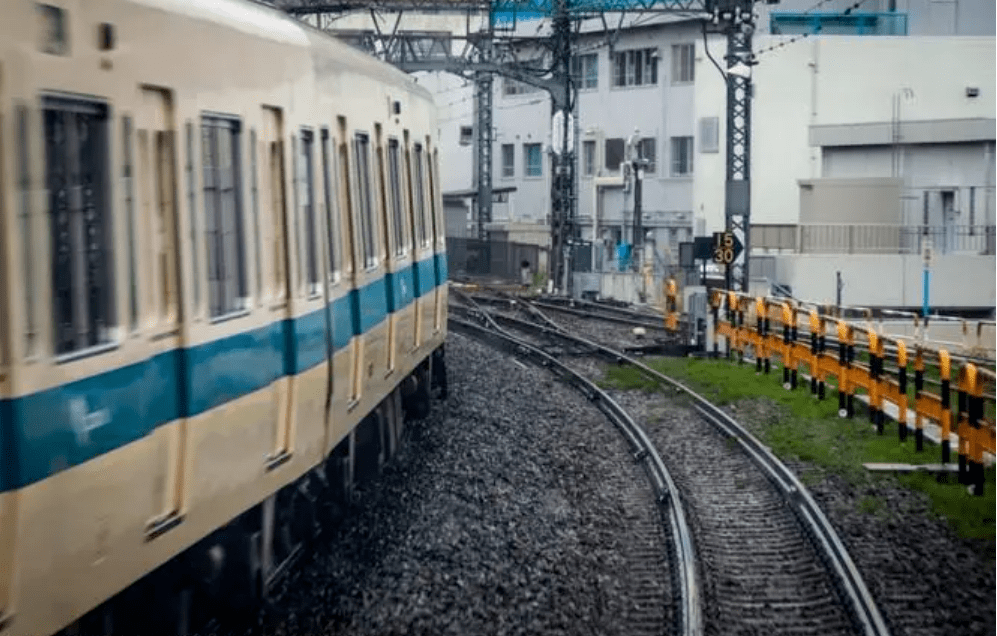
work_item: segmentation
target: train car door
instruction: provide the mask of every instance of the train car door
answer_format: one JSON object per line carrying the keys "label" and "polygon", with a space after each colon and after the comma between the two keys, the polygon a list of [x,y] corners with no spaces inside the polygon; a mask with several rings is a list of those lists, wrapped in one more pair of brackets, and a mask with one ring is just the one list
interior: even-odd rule
{"label": "train car door", "polygon": [[[158,344],[156,348],[181,349],[187,345],[189,335],[183,318],[184,312],[181,300],[179,221],[176,174],[176,125],[171,92],[167,89],[145,86],[140,89],[142,97],[140,111],[136,113],[137,146],[137,169],[136,180],[144,247],[146,322],[150,327],[149,340]],[[148,531],[151,536],[164,532],[181,521],[183,514],[187,456],[187,420],[183,416],[154,432],[162,445],[157,484],[162,497],[158,514],[150,522]],[[179,400],[183,393],[186,375],[181,363],[177,362],[175,383]]]}
{"label": "train car door", "polygon": [[433,255],[431,233],[431,222],[427,221],[426,172],[426,161],[423,144],[414,143],[411,152],[410,169],[413,229],[413,263],[416,292],[415,349],[418,349],[427,338],[433,322],[434,302],[433,290],[434,284]]}
{"label": "train car door", "polygon": [[432,222],[434,251],[433,255],[435,283],[434,302],[434,315],[433,334],[439,333],[445,318],[447,295],[446,279],[447,279],[444,224],[442,214],[442,198],[439,189],[439,161],[438,152],[435,148],[431,154],[427,153],[429,168],[430,209]]}
{"label": "train car door", "polygon": [[319,263],[320,271],[324,271],[324,282],[323,286],[326,359],[328,367],[324,415],[324,427],[325,437],[323,445],[323,453],[328,451],[333,431],[333,418],[332,411],[335,388],[335,353],[337,349],[337,336],[342,337],[336,327],[336,302],[339,289],[337,277],[341,249],[337,242],[340,236],[339,223],[339,209],[337,198],[333,191],[333,180],[335,176],[329,129],[322,127],[320,134],[321,173],[324,215],[321,215],[325,232],[322,238],[323,256]]}
{"label": "train car door", "polygon": [[414,348],[415,338],[415,308],[414,263],[412,259],[412,251],[408,199],[403,195],[405,184],[401,146],[398,139],[389,137],[387,145],[385,197],[388,221],[385,227],[390,227],[389,256],[388,260],[391,265],[392,286],[391,326],[389,352],[389,369],[394,370],[398,353],[406,356]]}
{"label": "train car door", "polygon": [[260,139],[264,152],[262,188],[263,215],[271,242],[270,251],[273,261],[270,265],[271,276],[269,309],[271,322],[280,323],[282,332],[281,345],[284,349],[285,368],[281,377],[272,384],[274,412],[274,444],[272,452],[266,459],[267,467],[275,467],[289,458],[291,447],[292,402],[291,398],[294,380],[293,363],[288,349],[294,336],[291,305],[292,273],[289,249],[290,228],[286,203],[284,131],[282,110],[275,107],[263,107],[263,122]]}

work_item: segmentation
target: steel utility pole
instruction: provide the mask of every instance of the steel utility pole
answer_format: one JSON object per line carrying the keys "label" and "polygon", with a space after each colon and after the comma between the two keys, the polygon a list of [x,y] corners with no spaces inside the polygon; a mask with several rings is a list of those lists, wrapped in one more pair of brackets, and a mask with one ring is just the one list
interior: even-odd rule
{"label": "steel utility pole", "polygon": [[727,98],[726,172],[725,193],[725,227],[743,246],[743,250],[733,262],[727,265],[725,275],[726,288],[748,292],[750,280],[749,264],[750,242],[750,188],[751,100],[752,96],[751,67],[756,63],[752,51],[752,36],[755,29],[752,0],[718,0],[714,9],[714,20],[721,25],[727,37],[726,72]]}
{"label": "steel utility pole", "polygon": [[[448,71],[475,78],[477,132],[476,167],[478,194],[479,236],[485,236],[484,225],[492,219],[492,75],[496,73],[543,88],[550,92],[555,125],[551,187],[551,279],[561,292],[570,293],[571,250],[578,240],[575,132],[575,92],[570,75],[572,35],[571,22],[605,12],[647,12],[702,16],[713,32],[726,35],[727,128],[726,132],[725,227],[744,248],[726,271],[727,288],[747,291],[750,278],[750,132],[751,68],[755,63],[751,48],[755,28],[753,10],[756,1],[774,5],[780,0],[341,0],[335,4],[324,0],[269,0],[295,15],[339,14],[353,10],[415,11],[489,13],[489,25],[484,37],[466,37],[468,45],[462,54],[452,54],[450,34],[398,32],[398,24],[389,32],[363,33],[363,37],[387,60],[408,71]],[[553,64],[548,72],[510,62],[516,57],[508,43],[494,37],[494,17],[497,11],[515,15],[517,11],[550,15],[553,29],[550,38],[536,38],[551,48]]]}
{"label": "steel utility pole", "polygon": [[551,98],[552,112],[552,143],[554,154],[551,184],[551,277],[558,289],[566,295],[571,294],[571,252],[578,237],[576,216],[574,125],[574,98],[573,83],[570,73],[571,51],[571,25],[568,9],[568,0],[553,0],[554,8],[552,19],[552,46],[553,62]]}
{"label": "steel utility pole", "polygon": [[[477,192],[475,199],[477,211],[477,238],[485,241],[488,237],[487,225],[492,222],[493,198],[493,79],[494,75],[490,70],[474,70],[474,80],[476,120],[475,132],[476,138],[475,156],[476,162],[474,179]],[[487,28],[478,46],[479,61],[486,67],[493,62],[494,12],[488,10],[488,21]]]}

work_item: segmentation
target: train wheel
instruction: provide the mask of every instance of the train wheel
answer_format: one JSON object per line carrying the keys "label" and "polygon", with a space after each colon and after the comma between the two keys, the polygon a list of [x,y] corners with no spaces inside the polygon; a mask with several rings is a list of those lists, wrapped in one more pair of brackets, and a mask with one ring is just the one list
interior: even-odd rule
{"label": "train wheel", "polygon": [[445,356],[444,347],[442,346],[433,352],[432,371],[433,387],[439,390],[439,398],[443,400],[447,398],[448,393],[447,376],[445,362]]}
{"label": "train wheel", "polygon": [[431,372],[429,368],[420,366],[413,373],[412,378],[415,385],[413,390],[409,394],[405,402],[405,410],[409,420],[421,420],[428,416],[431,409]]}

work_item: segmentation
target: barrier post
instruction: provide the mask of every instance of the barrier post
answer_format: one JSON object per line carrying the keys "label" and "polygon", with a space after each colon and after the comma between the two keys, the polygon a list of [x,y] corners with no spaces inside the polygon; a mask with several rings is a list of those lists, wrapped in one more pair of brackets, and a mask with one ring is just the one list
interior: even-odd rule
{"label": "barrier post", "polygon": [[791,313],[788,303],[783,303],[782,306],[781,316],[783,324],[783,345],[784,349],[783,364],[783,380],[784,388],[790,389],[790,360],[792,355],[790,337],[790,319]]}
{"label": "barrier post", "polygon": [[879,339],[876,333],[870,328],[867,332],[869,351],[869,374],[870,378],[869,393],[869,421],[876,425],[877,434],[882,435],[884,431],[884,421],[880,416],[881,410],[878,402],[879,392],[879,364],[880,360],[879,351]]}
{"label": "barrier post", "polygon": [[[826,334],[825,336],[826,323],[823,317],[819,317],[820,328],[818,342],[818,350],[819,354],[823,354],[826,350]],[[822,369],[819,377],[818,386],[818,396],[821,401],[825,399],[825,374]],[[818,357],[818,364],[820,364],[820,360]]]}
{"label": "barrier post", "polygon": [[[791,304],[787,302],[787,306],[790,310],[791,316],[790,336],[792,353],[796,354],[796,344],[798,337],[797,313],[795,308]],[[791,371],[791,390],[797,390],[798,382],[799,359],[793,354],[793,363]]]}
{"label": "barrier post", "polygon": [[763,362],[762,362],[764,346],[763,340],[764,338],[764,321],[763,316],[765,312],[765,307],[763,299],[757,296],[755,304],[757,340],[755,355],[755,360],[756,374],[761,374]]}
{"label": "barrier post", "polygon": [[811,334],[811,350],[810,348],[813,363],[810,370],[811,378],[810,382],[811,386],[811,393],[815,395],[818,393],[818,370],[819,362],[818,358],[819,354],[818,345],[818,333],[821,328],[821,323],[816,310],[811,309],[809,313],[809,322]]}
{"label": "barrier post", "polygon": [[907,354],[906,345],[903,340],[898,340],[897,345],[898,385],[898,435],[901,442],[906,440],[908,431],[906,423],[907,419]]}
{"label": "barrier post", "polygon": [[718,326],[719,306],[721,302],[721,296],[718,291],[714,291],[711,295],[711,307],[713,330],[713,357],[717,358],[719,354],[718,335]]}
{"label": "barrier post", "polygon": [[678,323],[677,302],[677,284],[674,277],[669,277],[666,284],[666,327],[667,331],[676,332]]}
{"label": "barrier post", "polygon": [[985,477],[985,470],[983,460],[983,441],[982,422],[984,415],[983,381],[975,366],[970,362],[967,366],[967,378],[969,387],[968,410],[969,427],[971,450],[973,495],[980,496],[984,495]]}
{"label": "barrier post", "polygon": [[962,425],[970,420],[970,416],[968,412],[969,378],[968,366],[964,364],[958,373],[957,390],[957,404],[954,419],[954,428],[959,440],[959,483],[970,483],[973,473],[971,452],[970,448],[971,442],[969,427]]}
{"label": "barrier post", "polygon": [[[922,395],[924,384],[924,366],[923,351],[921,346],[917,346],[915,356],[915,450],[919,452],[923,451],[923,419],[921,405]],[[942,464],[949,462],[949,444],[948,439],[943,437],[941,446]]]}
{"label": "barrier post", "polygon": [[[948,351],[941,348],[938,353],[939,363],[939,371],[941,382],[941,438],[943,442],[943,464],[945,460],[945,456],[949,454],[944,450],[949,444],[949,438],[952,430],[950,396],[950,359]],[[965,457],[962,451],[962,444],[960,440],[959,468],[960,482],[963,478],[963,473],[965,469]]]}

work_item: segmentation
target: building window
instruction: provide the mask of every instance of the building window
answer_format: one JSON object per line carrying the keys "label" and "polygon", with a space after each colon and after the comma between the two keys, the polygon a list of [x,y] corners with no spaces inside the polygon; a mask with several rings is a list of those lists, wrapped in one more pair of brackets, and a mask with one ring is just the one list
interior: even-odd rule
{"label": "building window", "polygon": [[540,91],[540,89],[529,84],[510,78],[503,78],[503,96],[513,96],[534,93]]}
{"label": "building window", "polygon": [[583,143],[583,176],[593,176],[595,172],[595,162],[596,142],[593,140],[585,140]]}
{"label": "building window", "polygon": [[619,170],[620,164],[622,162],[624,154],[624,138],[614,138],[605,140],[605,168],[611,171],[615,171]]}
{"label": "building window", "polygon": [[687,176],[692,174],[693,168],[693,139],[690,135],[689,137],[671,137],[671,176]]}
{"label": "building window", "polygon": [[63,354],[110,342],[110,328],[113,324],[112,251],[110,220],[110,200],[106,195],[110,175],[106,172],[109,153],[107,107],[103,104],[79,100],[46,98],[43,103],[45,143],[45,183],[47,188],[52,247],[52,280],[53,300],[52,313],[55,331],[54,346],[56,354]]}
{"label": "building window", "polygon": [[616,52],[613,56],[613,87],[623,87],[653,85],[657,84],[657,50],[653,48]]}
{"label": "building window", "polygon": [[218,316],[242,309],[246,293],[244,256],[243,252],[239,154],[240,125],[237,119],[204,116],[202,120],[203,183],[210,316]]}
{"label": "building window", "polygon": [[719,122],[718,117],[706,117],[699,120],[699,129],[700,153],[718,153]]}
{"label": "building window", "polygon": [[542,177],[542,161],[541,144],[536,143],[534,144],[524,144],[524,167],[525,172],[524,176],[529,177]]}
{"label": "building window", "polygon": [[515,172],[514,167],[514,144],[502,144],[502,177],[507,178],[514,177]]}
{"label": "building window", "polygon": [[644,138],[640,140],[638,147],[638,154],[639,158],[646,161],[644,169],[645,173],[652,174],[656,173],[656,138]]}
{"label": "building window", "polygon": [[598,54],[592,53],[573,57],[571,61],[571,75],[578,89],[594,89],[598,87]]}
{"label": "building window", "polygon": [[685,83],[690,83],[694,81],[694,44],[680,44],[678,45],[672,45],[672,84]]}

